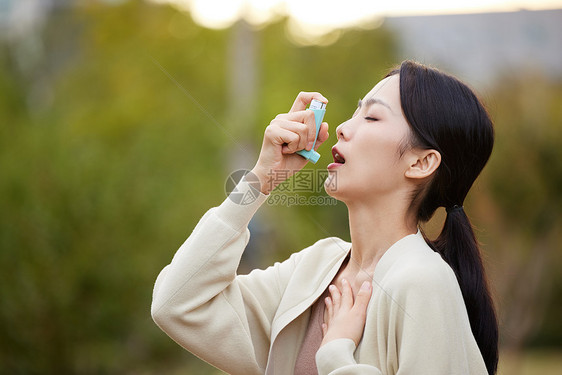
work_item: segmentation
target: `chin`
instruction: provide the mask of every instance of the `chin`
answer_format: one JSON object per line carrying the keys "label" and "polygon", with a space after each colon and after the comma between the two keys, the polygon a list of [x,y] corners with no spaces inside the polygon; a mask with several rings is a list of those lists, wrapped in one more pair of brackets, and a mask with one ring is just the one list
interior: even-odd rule
{"label": "chin", "polygon": [[341,201],[342,191],[340,181],[337,180],[337,174],[335,173],[329,173],[329,174],[325,181],[324,182],[323,186],[326,193],[331,197],[337,199]]}
{"label": "chin", "polygon": [[336,180],[336,173],[330,173],[324,182],[324,189],[327,195],[346,204],[350,202],[365,200],[368,197],[376,196],[385,194],[385,188],[380,186],[374,186],[372,182],[368,182],[378,180],[372,176],[364,179],[357,180],[352,182],[348,180],[344,183],[343,179]]}

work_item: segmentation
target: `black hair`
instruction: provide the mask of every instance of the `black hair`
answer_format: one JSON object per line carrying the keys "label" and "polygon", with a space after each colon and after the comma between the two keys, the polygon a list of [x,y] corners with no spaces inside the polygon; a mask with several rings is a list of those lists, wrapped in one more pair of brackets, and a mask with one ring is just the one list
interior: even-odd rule
{"label": "black hair", "polygon": [[386,77],[399,74],[400,96],[402,110],[411,129],[410,146],[426,149],[433,149],[441,153],[441,163],[428,183],[413,194],[411,207],[416,210],[419,223],[430,219],[438,207],[446,207],[447,214],[441,234],[433,241],[426,238],[429,244],[451,266],[457,277],[466,307],[472,331],[484,360],[489,374],[495,374],[497,370],[498,354],[498,325],[494,307],[487,283],[479,248],[472,226],[463,208],[465,197],[491,155],[494,141],[493,124],[486,110],[471,89],[457,79],[436,69],[411,61],[404,61],[399,67],[391,71]]}

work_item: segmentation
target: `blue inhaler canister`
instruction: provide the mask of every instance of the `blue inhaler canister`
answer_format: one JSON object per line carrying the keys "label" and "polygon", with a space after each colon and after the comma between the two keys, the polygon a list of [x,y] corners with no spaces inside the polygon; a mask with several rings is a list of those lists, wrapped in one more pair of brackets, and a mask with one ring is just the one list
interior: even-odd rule
{"label": "blue inhaler canister", "polygon": [[319,132],[326,110],[326,104],[318,100],[313,99],[310,104],[308,109],[314,112],[316,127],[316,134],[315,138],[314,143],[311,150],[309,151],[305,149],[295,152],[315,164],[320,158],[320,154],[314,150],[314,148]]}

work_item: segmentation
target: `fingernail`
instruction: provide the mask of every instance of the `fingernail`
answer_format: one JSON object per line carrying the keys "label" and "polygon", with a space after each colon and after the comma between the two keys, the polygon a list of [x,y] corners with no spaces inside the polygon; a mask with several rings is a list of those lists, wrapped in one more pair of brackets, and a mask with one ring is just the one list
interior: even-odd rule
{"label": "fingernail", "polygon": [[314,142],[308,142],[307,146],[306,147],[307,150],[311,150],[313,146]]}
{"label": "fingernail", "polygon": [[347,284],[347,280],[346,279],[342,279],[342,283],[343,285]]}
{"label": "fingernail", "polygon": [[361,290],[369,290],[370,284],[368,281],[366,281],[364,282],[363,283],[361,287]]}

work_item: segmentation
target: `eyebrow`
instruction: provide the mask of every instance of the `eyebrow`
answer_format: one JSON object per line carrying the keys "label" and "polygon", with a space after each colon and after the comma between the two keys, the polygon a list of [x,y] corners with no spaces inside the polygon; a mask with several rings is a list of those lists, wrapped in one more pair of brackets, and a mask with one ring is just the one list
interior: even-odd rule
{"label": "eyebrow", "polygon": [[[368,107],[374,104],[379,104],[384,106],[387,108],[394,114],[393,110],[392,109],[387,103],[380,99],[376,98],[370,98],[365,102],[365,106]],[[363,101],[360,99],[359,98],[358,104],[358,108],[361,108],[363,105]]]}

